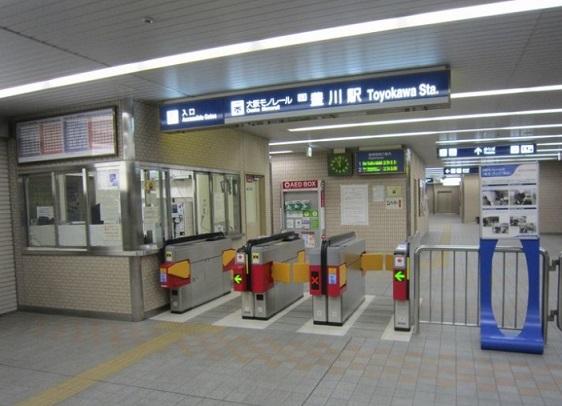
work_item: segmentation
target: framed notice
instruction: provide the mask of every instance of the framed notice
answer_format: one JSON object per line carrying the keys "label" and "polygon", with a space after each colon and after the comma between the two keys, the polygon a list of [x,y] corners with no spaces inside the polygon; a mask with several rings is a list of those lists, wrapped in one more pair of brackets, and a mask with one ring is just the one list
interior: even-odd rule
{"label": "framed notice", "polygon": [[18,163],[40,162],[44,161],[116,154],[116,138],[115,111],[112,107],[104,109],[16,123],[16,134],[18,158]]}
{"label": "framed notice", "polygon": [[481,183],[480,199],[481,209],[481,238],[496,239],[516,238],[521,239],[537,239],[539,234],[538,223],[538,163],[530,163],[483,166],[480,171]]}

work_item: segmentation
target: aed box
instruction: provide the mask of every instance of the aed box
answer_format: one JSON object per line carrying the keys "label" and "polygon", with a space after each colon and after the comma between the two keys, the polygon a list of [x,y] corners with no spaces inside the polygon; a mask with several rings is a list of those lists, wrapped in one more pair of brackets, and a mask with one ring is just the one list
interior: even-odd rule
{"label": "aed box", "polygon": [[325,234],[325,181],[317,180],[297,180],[283,181],[281,186],[281,228],[284,230],[297,232],[305,244],[305,248],[312,248],[319,247]]}

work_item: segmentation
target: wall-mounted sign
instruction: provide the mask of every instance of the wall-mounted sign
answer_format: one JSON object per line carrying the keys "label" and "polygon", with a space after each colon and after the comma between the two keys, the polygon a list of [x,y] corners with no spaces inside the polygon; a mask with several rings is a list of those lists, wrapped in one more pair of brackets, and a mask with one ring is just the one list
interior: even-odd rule
{"label": "wall-mounted sign", "polygon": [[356,152],[355,158],[357,174],[362,175],[387,174],[398,173],[404,173],[404,150],[400,149],[396,150],[378,151],[362,151]]}
{"label": "wall-mounted sign", "polygon": [[351,176],[353,173],[353,155],[350,153],[345,153],[343,154],[330,154],[328,157],[328,176]]}
{"label": "wall-mounted sign", "polygon": [[161,129],[165,131],[170,131],[184,129],[189,129],[219,125],[224,125],[224,100],[221,98],[197,100],[182,103],[166,105],[160,107],[160,113]]}
{"label": "wall-mounted sign", "polygon": [[116,154],[116,147],[115,114],[113,108],[99,110],[16,123],[16,135],[18,155],[18,163],[22,163],[95,156]]}
{"label": "wall-mounted sign", "polygon": [[496,146],[492,145],[480,145],[475,147],[465,148],[440,148],[436,151],[439,158],[481,157],[494,156],[517,155],[515,156],[526,155],[531,155],[536,153],[536,146],[533,144],[515,144],[511,145]]}
{"label": "wall-mounted sign", "polygon": [[472,167],[447,167],[443,168],[443,174],[446,175],[450,175],[469,174],[478,174],[479,172],[479,168],[478,166],[474,166]]}
{"label": "wall-mounted sign", "polygon": [[490,239],[520,238],[521,239],[538,238],[539,233],[538,224],[538,166],[536,162],[520,164],[482,166],[480,174],[481,186],[481,238]]}
{"label": "wall-mounted sign", "polygon": [[160,106],[161,131],[171,131],[245,122],[361,110],[382,109],[399,107],[448,105],[450,100],[450,71],[444,67],[420,72],[365,76],[346,80],[340,79],[274,89],[248,92],[216,98],[196,100]]}
{"label": "wall-mounted sign", "polygon": [[285,190],[290,190],[311,189],[317,189],[319,186],[319,180],[304,180],[300,181],[283,181],[282,184],[282,189]]}

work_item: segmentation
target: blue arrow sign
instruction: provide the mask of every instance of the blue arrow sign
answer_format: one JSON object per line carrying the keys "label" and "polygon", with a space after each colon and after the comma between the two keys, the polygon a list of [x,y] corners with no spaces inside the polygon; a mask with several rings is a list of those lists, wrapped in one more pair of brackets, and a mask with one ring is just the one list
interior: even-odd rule
{"label": "blue arrow sign", "polygon": [[465,147],[461,148],[449,147],[442,147],[437,150],[437,157],[442,158],[485,157],[492,156],[519,156],[532,155],[536,153],[536,144],[513,144],[511,145],[479,145],[475,147]]}

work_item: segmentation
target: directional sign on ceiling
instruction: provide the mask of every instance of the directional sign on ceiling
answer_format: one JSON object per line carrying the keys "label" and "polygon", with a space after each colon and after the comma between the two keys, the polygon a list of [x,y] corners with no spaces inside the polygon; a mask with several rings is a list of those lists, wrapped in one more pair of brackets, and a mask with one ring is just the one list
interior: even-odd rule
{"label": "directional sign on ceiling", "polygon": [[479,172],[479,168],[478,166],[475,166],[471,167],[447,167],[443,168],[443,174],[445,175],[466,174],[478,174]]}
{"label": "directional sign on ceiling", "polygon": [[513,155],[511,156],[531,155],[536,153],[536,148],[535,144],[514,144],[510,145],[479,145],[475,147],[455,148],[448,147],[446,148],[440,148],[436,151],[439,158],[481,157],[494,156],[506,156]]}

